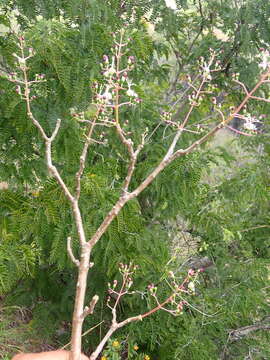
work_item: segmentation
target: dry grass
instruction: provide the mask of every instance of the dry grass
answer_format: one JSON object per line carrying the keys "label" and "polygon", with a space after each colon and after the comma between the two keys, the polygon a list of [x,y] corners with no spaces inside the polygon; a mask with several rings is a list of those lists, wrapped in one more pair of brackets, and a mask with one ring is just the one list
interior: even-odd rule
{"label": "dry grass", "polygon": [[14,354],[18,352],[22,352],[43,351],[52,349],[52,346],[45,344],[42,340],[42,334],[31,327],[32,316],[32,312],[28,309],[23,307],[15,306],[4,306],[0,301],[0,359],[9,360]]}

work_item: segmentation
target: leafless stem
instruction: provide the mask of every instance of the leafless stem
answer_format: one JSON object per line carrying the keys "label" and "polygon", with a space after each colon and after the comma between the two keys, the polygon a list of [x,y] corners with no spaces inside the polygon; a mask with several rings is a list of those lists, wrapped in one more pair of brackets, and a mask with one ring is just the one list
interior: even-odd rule
{"label": "leafless stem", "polygon": [[225,121],[225,118],[223,112],[219,109],[216,107],[215,106],[214,110],[219,113],[222,119],[222,123],[226,122]]}
{"label": "leafless stem", "polygon": [[229,336],[230,341],[236,341],[240,339],[245,336],[249,335],[251,332],[259,330],[270,330],[270,323],[267,324],[259,323],[258,324],[246,326],[235,330],[230,331]]}
{"label": "leafless stem", "polygon": [[[259,84],[260,85],[256,87],[250,92],[248,91],[244,83],[243,83],[236,79],[234,79],[234,82],[238,83],[244,90],[249,99],[252,99],[261,101],[266,102],[270,102],[270,100],[262,97],[260,97],[253,95],[258,88],[259,87],[264,83],[269,83],[270,79],[269,81],[268,79],[270,72],[270,68],[269,66],[267,70],[263,75],[262,73],[261,78],[257,85]],[[255,92],[254,90],[255,88]]]}
{"label": "leafless stem", "polygon": [[135,152],[134,151],[131,157],[130,155],[130,161],[128,169],[128,172],[124,182],[123,191],[122,196],[123,196],[128,192],[128,188],[134,172],[136,163],[138,156],[144,145],[145,141],[146,134],[145,132],[142,136],[142,140],[140,145],[137,148]]}
{"label": "leafless stem", "polygon": [[268,99],[256,96],[250,96],[250,100],[251,99],[257,100],[270,103],[270,99]]}
{"label": "leafless stem", "polygon": [[244,90],[244,91],[247,96],[249,92],[248,91],[244,83],[243,83],[236,79],[233,79],[233,81],[240,85]]}
{"label": "leafless stem", "polygon": [[242,232],[246,232],[258,229],[265,228],[270,228],[270,225],[259,225],[255,226],[241,230],[239,231]]}
{"label": "leafless stem", "polygon": [[98,295],[94,295],[91,301],[90,302],[89,306],[86,306],[83,312],[82,316],[84,319],[87,315],[92,314],[93,314],[94,310],[95,307],[99,299],[99,296]]}
{"label": "leafless stem", "polygon": [[225,127],[236,133],[240,135],[249,136],[253,136],[253,134],[250,134],[236,129],[228,125],[225,126]]}
{"label": "leafless stem", "polygon": [[[100,326],[103,322],[104,324],[104,320],[102,320],[102,321],[90,328],[83,333],[82,336],[83,337],[87,335],[91,332],[96,328]],[[72,343],[70,342],[69,342],[60,348],[61,350],[66,348]]]}
{"label": "leafless stem", "polygon": [[26,61],[29,57],[25,57],[24,52],[24,46],[23,41],[20,37],[19,44],[21,52],[21,59],[20,68],[23,74],[24,82],[24,95],[26,103],[27,109],[27,114],[30,119],[34,125],[39,131],[41,135],[44,140],[46,148],[46,154],[47,166],[49,171],[56,179],[59,184],[63,190],[65,195],[72,203],[73,197],[66,185],[62,179],[58,171],[52,162],[51,149],[51,145],[57,134],[60,127],[61,120],[59,118],[57,121],[56,126],[50,138],[49,136],[48,136],[40,123],[36,119],[33,114],[31,108],[30,92],[29,83],[27,72]]}
{"label": "leafless stem", "polygon": [[79,260],[76,259],[73,253],[71,243],[71,238],[70,235],[67,239],[67,250],[70,257],[70,258],[74,264],[75,264],[78,268],[80,263]]}
{"label": "leafless stem", "polygon": [[105,121],[101,123],[97,122],[84,119],[79,119],[78,122],[83,123],[94,124],[94,126],[102,126],[102,127],[104,126],[111,127],[116,125],[112,122],[108,122],[110,123],[105,122]]}
{"label": "leafless stem", "polygon": [[21,52],[21,58],[17,56],[20,68],[23,74],[24,82],[24,99],[26,102],[28,116],[41,135],[45,143],[45,151],[47,167],[49,171],[54,177],[62,189],[66,197],[70,201],[81,247],[81,257],[80,261],[72,258],[72,251],[68,251],[71,259],[75,260],[76,265],[79,265],[79,272],[78,276],[77,287],[72,326],[74,330],[72,334],[72,356],[73,360],[79,360],[81,352],[81,337],[83,320],[81,317],[84,301],[88,274],[91,249],[89,245],[86,242],[82,219],[80,209],[78,205],[78,199],[72,195],[58,171],[56,167],[53,165],[51,148],[53,140],[55,139],[60,127],[60,119],[57,120],[56,126],[50,138],[46,133],[41,124],[37,121],[32,112],[31,107],[30,90],[26,62],[31,56],[25,57],[24,52],[24,40],[19,37],[19,44]]}
{"label": "leafless stem", "polygon": [[250,98],[257,90],[262,84],[269,76],[270,72],[269,68],[268,71],[263,74],[262,74],[261,78],[251,91],[247,94],[240,104],[236,108],[227,118],[223,123],[218,124],[205,135],[203,137],[196,141],[187,148],[184,150],[179,150],[175,152],[171,159],[171,161],[184,154],[188,154],[189,153],[202,144],[208,140],[208,138],[215,134],[215,133],[229,123],[235,116],[237,114],[241,111]]}
{"label": "leafless stem", "polygon": [[[192,105],[191,105],[189,110],[185,117],[183,123],[182,121],[181,127],[182,129],[185,128],[186,125],[194,108],[194,104]],[[195,96],[195,100],[199,100],[198,99],[201,93],[203,87],[205,83],[205,79],[204,76],[200,84]]]}
{"label": "leafless stem", "polygon": [[96,114],[94,119],[89,126],[89,128],[84,145],[81,156],[80,157],[80,165],[79,169],[76,174],[76,193],[75,198],[78,200],[80,196],[81,188],[81,178],[84,170],[89,146],[92,140],[93,140],[92,137],[97,118],[98,118],[101,108],[102,107],[99,107]]}
{"label": "leafless stem", "polygon": [[114,326],[111,326],[109,330],[108,330],[106,334],[103,338],[101,342],[99,343],[94,352],[90,355],[89,360],[96,360],[99,355],[102,351],[105,345],[110,338],[117,329],[119,329],[120,328],[116,325],[112,325]]}

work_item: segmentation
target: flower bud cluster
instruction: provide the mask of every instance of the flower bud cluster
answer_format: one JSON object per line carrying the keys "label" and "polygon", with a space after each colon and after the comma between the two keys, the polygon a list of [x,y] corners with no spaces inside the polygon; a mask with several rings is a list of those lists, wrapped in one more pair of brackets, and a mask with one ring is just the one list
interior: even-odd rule
{"label": "flower bud cluster", "polygon": [[109,281],[108,286],[108,291],[109,295],[107,301],[107,306],[112,309],[114,308],[110,305],[111,300],[114,299],[115,303],[114,307],[116,307],[121,297],[128,294],[133,294],[136,292],[132,291],[130,292],[129,290],[133,284],[133,280],[132,277],[134,273],[138,268],[138,266],[130,263],[129,265],[121,263],[119,265],[119,270],[122,276],[122,279],[119,283],[119,281],[115,279],[112,284]]}
{"label": "flower bud cluster", "polygon": [[147,289],[152,297],[153,297],[158,304],[162,303],[168,305],[165,307],[163,306],[160,308],[174,315],[178,315],[183,313],[184,306],[188,306],[188,302],[182,296],[190,296],[196,294],[195,289],[195,285],[197,281],[197,278],[200,272],[204,271],[203,269],[195,270],[191,268],[188,270],[187,275],[183,281],[179,285],[179,281],[176,276],[176,275],[173,271],[169,271],[168,274],[167,284],[172,291],[172,295],[165,301],[159,301],[157,294],[158,287],[152,283],[148,285]]}
{"label": "flower bud cluster", "polygon": [[251,114],[247,113],[246,113],[243,118],[245,121],[245,123],[243,125],[246,130],[255,131],[256,133],[257,129],[257,124],[261,123],[259,122],[261,121],[256,118],[251,116]]}
{"label": "flower bud cluster", "polygon": [[239,75],[241,74],[237,73],[233,73],[232,75],[232,79],[236,81],[240,80],[239,79]]}
{"label": "flower bud cluster", "polygon": [[181,314],[183,314],[183,308],[184,306],[183,301],[180,301],[177,305],[176,309],[176,313],[180,315]]}
{"label": "flower bud cluster", "polygon": [[127,66],[123,69],[120,68],[121,60],[125,52],[123,52],[123,48],[127,46],[128,42],[124,43],[123,40],[124,33],[121,28],[120,32],[120,42],[116,41],[116,34],[113,34],[114,38],[114,46],[112,49],[113,54],[110,59],[109,55],[104,54],[102,60],[101,66],[103,75],[105,80],[105,84],[102,90],[98,92],[98,89],[96,89],[97,92],[96,97],[97,101],[106,105],[107,106],[112,107],[116,104],[114,103],[119,101],[118,97],[121,92],[121,95],[125,95],[129,98],[128,102],[125,102],[126,105],[133,105],[140,102],[141,100],[138,95],[133,88],[133,83],[129,78],[128,74],[134,67],[135,60],[134,56],[129,56],[127,60]]}
{"label": "flower bud cluster", "polygon": [[199,61],[200,67],[202,70],[203,77],[205,80],[206,81],[211,81],[212,79],[211,72],[210,68],[211,64],[205,61],[204,57],[200,57]]}
{"label": "flower bud cluster", "polygon": [[171,121],[172,117],[172,112],[167,112],[163,111],[161,114],[161,119],[165,122]]}
{"label": "flower bud cluster", "polygon": [[220,60],[215,61],[214,67],[213,65],[215,57],[216,59],[216,54],[214,50],[210,48],[209,50],[210,54],[210,58],[207,62],[206,59],[204,57],[200,57],[199,60],[199,65],[202,70],[202,75],[205,82],[208,82],[212,80],[212,76],[211,73],[214,72],[222,70],[222,65]]}
{"label": "flower bud cluster", "polygon": [[202,102],[203,98],[200,94],[198,97],[198,95],[195,91],[190,95],[188,95],[188,98],[190,105],[195,107],[200,106],[201,102]]}
{"label": "flower bud cluster", "polygon": [[119,270],[121,274],[132,274],[140,267],[137,265],[131,264],[133,263],[127,264],[119,263]]}
{"label": "flower bud cluster", "polygon": [[35,77],[36,82],[37,81],[46,79],[45,78],[45,74],[36,74]]}
{"label": "flower bud cluster", "polygon": [[19,39],[19,47],[21,51],[22,49],[22,56],[20,56],[15,53],[11,54],[17,59],[17,61],[21,70],[26,70],[26,64],[27,60],[28,60],[35,55],[35,52],[33,48],[29,48],[28,51],[28,56],[25,56],[24,53],[24,41],[20,40],[25,38],[21,37]]}
{"label": "flower bud cluster", "polygon": [[46,81],[45,78],[45,74],[36,74],[34,80],[24,80],[27,76],[27,72],[28,68],[26,64],[29,59],[35,55],[33,48],[28,48],[28,56],[25,56],[25,40],[23,36],[18,37],[19,42],[18,46],[21,52],[20,56],[15,53],[12,54],[16,59],[18,63],[18,67],[22,74],[22,76],[16,72],[12,72],[8,74],[7,79],[11,82],[17,84],[15,88],[16,93],[21,96],[21,98],[29,102],[36,99],[37,95],[30,96],[30,89],[32,92],[34,84]]}
{"label": "flower bud cluster", "polygon": [[152,283],[150,284],[149,284],[147,288],[151,295],[156,295],[157,290],[157,286],[156,286]]}

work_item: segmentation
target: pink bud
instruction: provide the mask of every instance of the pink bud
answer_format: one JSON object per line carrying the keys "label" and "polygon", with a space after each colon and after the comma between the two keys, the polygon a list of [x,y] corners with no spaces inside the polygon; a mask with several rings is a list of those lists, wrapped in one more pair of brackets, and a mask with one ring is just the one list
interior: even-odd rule
{"label": "pink bud", "polygon": [[106,63],[110,62],[109,61],[109,59],[107,55],[103,55],[103,61]]}
{"label": "pink bud", "polygon": [[189,269],[188,272],[189,277],[190,276],[194,276],[195,275],[195,271],[193,269]]}
{"label": "pink bud", "polygon": [[128,64],[133,64],[135,61],[135,57],[133,56],[129,56],[128,60]]}
{"label": "pink bud", "polygon": [[177,306],[177,310],[181,312],[183,308],[183,304],[181,301]]}

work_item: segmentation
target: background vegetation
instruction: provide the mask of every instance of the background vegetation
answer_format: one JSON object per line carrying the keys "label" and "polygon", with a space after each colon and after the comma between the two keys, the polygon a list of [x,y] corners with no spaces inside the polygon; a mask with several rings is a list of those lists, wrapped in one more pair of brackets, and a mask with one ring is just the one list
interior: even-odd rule
{"label": "background vegetation", "polygon": [[[48,176],[44,162],[42,141],[27,118],[25,105],[5,76],[14,70],[16,45],[11,29],[20,26],[29,45],[35,49],[36,55],[31,61],[31,74],[45,74],[47,82],[36,90],[35,113],[47,130],[53,129],[57,118],[63,119],[60,134],[55,143],[54,158],[67,184],[77,168],[77,160],[81,150],[81,128],[71,114],[83,111],[92,117],[91,96],[93,81],[101,81],[100,64],[103,54],[111,54],[112,40],[110,33],[126,25],[132,36],[128,55],[134,55],[137,63],[132,77],[142,101],[134,110],[125,110],[126,129],[139,136],[146,124],[153,135],[140,156],[133,181],[133,187],[152,169],[161,157],[173,131],[160,121],[160,113],[173,108],[175,118],[181,117],[187,107],[186,76],[196,77],[199,57],[209,58],[209,48],[215,49],[222,68],[214,77],[215,95],[224,112],[243,97],[243,92],[231,81],[233,72],[250,88],[255,84],[260,69],[256,57],[262,48],[269,48],[270,30],[269,26],[270,6],[266,1],[176,1],[178,11],[168,8],[163,0],[147,1],[104,1],[71,0],[45,1],[2,0],[0,18],[0,85],[1,89],[0,106],[0,180],[8,183],[8,188],[0,190],[0,285],[1,303],[0,352],[3,358],[20,349],[26,351],[60,347],[69,341],[75,282],[74,269],[66,253],[66,237],[75,233],[68,204],[55,182]],[[117,277],[118,262],[134,261],[141,266],[134,286],[143,293],[149,283],[160,283],[160,291],[166,293],[161,281],[169,265],[183,273],[192,241],[192,256],[208,257],[214,263],[203,273],[191,309],[175,319],[162,311],[140,324],[132,324],[117,334],[121,346],[117,350],[122,359],[135,357],[132,347],[136,342],[139,348],[136,353],[147,354],[153,359],[195,359],[268,359],[270,354],[268,331],[259,330],[232,342],[230,331],[256,323],[263,323],[269,314],[269,165],[270,160],[268,104],[251,102],[246,110],[262,120],[256,136],[240,136],[227,130],[211,144],[171,164],[139,198],[126,205],[95,250],[92,282],[88,297],[98,294],[101,298],[94,316],[86,321],[85,330],[102,322],[91,334],[84,337],[84,348],[86,353],[92,350],[108,324],[109,314],[106,308],[107,283]],[[83,183],[82,208],[89,236],[111,207],[125,175],[124,155],[116,138],[111,147],[99,146],[88,160]],[[120,317],[124,318],[149,307],[148,298],[135,296],[122,303]],[[191,122],[214,119],[213,104],[210,95],[194,113]],[[195,136],[189,132],[183,139],[183,147]],[[269,97],[268,88],[260,95]]]}

